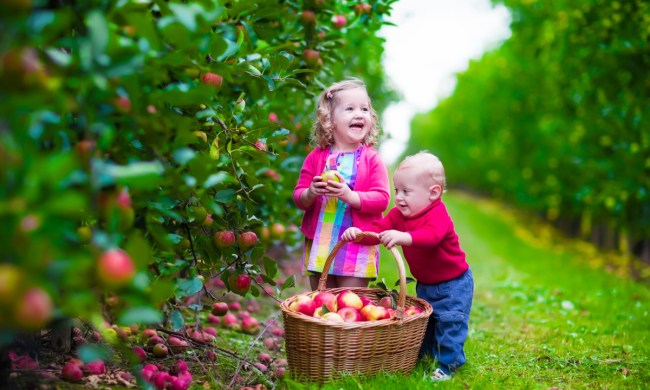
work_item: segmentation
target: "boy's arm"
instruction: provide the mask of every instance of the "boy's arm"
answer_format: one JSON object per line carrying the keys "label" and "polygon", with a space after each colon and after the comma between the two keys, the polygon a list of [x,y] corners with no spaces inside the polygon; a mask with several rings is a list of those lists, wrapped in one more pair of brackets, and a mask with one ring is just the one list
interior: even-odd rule
{"label": "boy's arm", "polygon": [[[361,230],[370,232],[379,233],[381,236],[381,232],[390,229],[393,225],[392,217],[395,209],[391,209],[387,215],[380,220],[375,221],[370,224],[360,228]],[[359,242],[363,245],[375,245],[380,243],[381,241],[375,238],[371,237],[365,237]]]}

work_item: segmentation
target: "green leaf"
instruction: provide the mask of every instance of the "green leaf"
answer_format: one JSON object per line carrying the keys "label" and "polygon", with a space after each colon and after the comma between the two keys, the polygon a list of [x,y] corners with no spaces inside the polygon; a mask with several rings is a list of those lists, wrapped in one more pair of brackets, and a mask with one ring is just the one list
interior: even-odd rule
{"label": "green leaf", "polygon": [[149,242],[145,239],[140,230],[137,230],[129,236],[126,244],[124,248],[125,250],[131,257],[135,263],[138,269],[142,269],[146,267],[151,260],[151,248]]}
{"label": "green leaf", "polygon": [[86,344],[81,345],[77,351],[77,357],[85,363],[87,363],[98,360],[102,360],[105,361],[111,354],[109,350],[106,346],[94,344],[90,344],[86,343]]}
{"label": "green leaf", "polygon": [[136,323],[141,324],[155,324],[160,323],[163,319],[162,313],[158,310],[152,307],[148,306],[141,306],[139,307],[133,307],[125,310],[119,318],[118,323],[125,326]]}
{"label": "green leaf", "polygon": [[295,275],[292,275],[288,278],[287,278],[281,287],[281,291],[283,291],[294,286],[295,286]]}
{"label": "green leaf", "polygon": [[189,31],[195,31],[197,26],[196,20],[197,16],[204,12],[204,9],[199,5],[194,3],[186,4],[181,4],[173,3],[168,6],[174,14],[177,20],[186,27]]}
{"label": "green leaf", "polygon": [[203,287],[203,282],[197,277],[190,279],[181,279],[177,284],[177,290],[181,297],[186,297],[191,296],[199,292]]}
{"label": "green leaf", "polygon": [[196,156],[196,152],[189,148],[182,148],[175,150],[173,154],[173,158],[175,162],[182,166],[186,164]]}
{"label": "green leaf", "polygon": [[114,179],[116,183],[124,185],[134,189],[151,189],[158,185],[163,179],[164,168],[160,162],[161,161],[153,161],[151,162],[136,162],[126,166],[116,165],[110,165],[105,167],[105,173]]}
{"label": "green leaf", "polygon": [[227,203],[232,201],[235,197],[237,192],[233,189],[227,189],[219,191],[218,191],[215,197],[215,201],[222,203]]}
{"label": "green leaf", "polygon": [[84,211],[86,203],[86,198],[80,193],[76,191],[68,191],[51,198],[42,205],[43,209],[54,215],[69,216],[74,216],[81,215]]}
{"label": "green leaf", "polygon": [[265,256],[263,261],[264,267],[264,269],[269,278],[273,279],[277,274],[278,269],[277,264],[274,260],[267,256]]}
{"label": "green leaf", "polygon": [[[417,282],[417,280],[411,277],[406,277],[405,280],[406,280],[406,284]],[[395,283],[395,286],[397,286],[399,285],[399,281],[398,279]]]}
{"label": "green leaf", "polygon": [[110,62],[110,58],[106,56],[106,51],[109,41],[109,26],[103,13],[99,11],[92,11],[87,15],[86,22],[86,26],[89,30],[89,34],[93,55],[95,59],[100,58],[107,58]]}
{"label": "green leaf", "polygon": [[170,315],[170,320],[173,330],[177,331],[183,328],[184,324],[184,319],[181,312],[178,310],[173,310]]}

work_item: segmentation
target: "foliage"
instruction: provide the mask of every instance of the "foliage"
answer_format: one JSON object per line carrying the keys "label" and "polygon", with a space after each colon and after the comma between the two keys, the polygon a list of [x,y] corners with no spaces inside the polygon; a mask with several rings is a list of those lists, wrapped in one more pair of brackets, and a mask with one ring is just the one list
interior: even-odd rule
{"label": "foliage", "polygon": [[458,75],[458,83],[454,93],[431,112],[417,116],[413,121],[409,153],[425,147],[439,154],[446,166],[451,183],[466,185],[546,216],[550,220],[561,218],[579,220],[586,231],[592,226],[607,226],[627,234],[633,241],[650,238],[650,201],[650,138],[648,94],[650,60],[648,50],[650,1],[572,1],[536,2],[524,0],[494,1],[505,4],[512,13],[512,36],[501,47],[472,63],[467,71]]}
{"label": "foliage", "polygon": [[[2,106],[0,110],[0,241],[3,275],[13,275],[18,282],[0,290],[0,346],[10,341],[14,331],[27,328],[18,320],[20,303],[27,289],[37,285],[53,302],[53,317],[77,317],[101,327],[105,320],[123,324],[164,322],[171,316],[179,327],[178,308],[183,299],[199,291],[211,277],[228,281],[231,274],[248,274],[255,280],[249,292],[259,295],[262,282],[275,288],[275,293],[292,284],[276,285],[277,266],[265,254],[265,247],[281,237],[267,235],[273,222],[288,227],[287,244],[294,243],[299,214],[289,198],[304,155],[316,97],[323,87],[346,76],[364,79],[379,110],[395,95],[385,87],[381,61],[383,40],[374,34],[384,24],[393,0],[372,0],[370,13],[357,13],[354,3],[343,1],[162,1],[35,1],[7,2],[0,24],[0,73]],[[98,258],[110,248],[123,248],[135,265],[135,275],[125,275],[126,283],[105,283],[112,279],[98,270]],[[261,242],[249,248],[241,244],[220,248],[212,241],[215,231],[256,232]],[[51,317],[46,304],[43,316],[29,320],[33,328],[44,326]],[[307,25],[300,17],[305,9],[315,12],[317,22]],[[311,62],[303,57],[305,49],[318,50],[320,61]],[[333,15],[345,15],[348,25],[335,27]]]}

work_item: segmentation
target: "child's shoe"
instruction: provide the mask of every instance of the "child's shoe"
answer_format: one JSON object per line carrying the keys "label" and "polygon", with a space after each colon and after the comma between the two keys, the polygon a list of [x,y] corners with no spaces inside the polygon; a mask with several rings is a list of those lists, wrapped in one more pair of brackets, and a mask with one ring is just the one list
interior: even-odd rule
{"label": "child's shoe", "polygon": [[442,369],[438,368],[437,368],[430,374],[429,379],[435,381],[445,381],[451,379],[451,376],[445,373]]}

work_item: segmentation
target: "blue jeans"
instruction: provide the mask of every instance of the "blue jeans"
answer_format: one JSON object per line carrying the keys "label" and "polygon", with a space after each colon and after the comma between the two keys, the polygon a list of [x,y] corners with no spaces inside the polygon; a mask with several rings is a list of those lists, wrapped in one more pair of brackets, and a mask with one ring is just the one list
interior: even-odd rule
{"label": "blue jeans", "polygon": [[465,273],[454,279],[437,284],[423,284],[418,282],[416,288],[417,296],[429,302],[433,308],[433,312],[429,319],[423,342],[420,351],[420,357],[427,355],[433,355],[438,361],[442,370],[447,374],[453,373],[466,362],[466,357],[464,351],[464,345],[468,332],[468,326],[473,297],[474,283],[472,273],[469,268]]}

